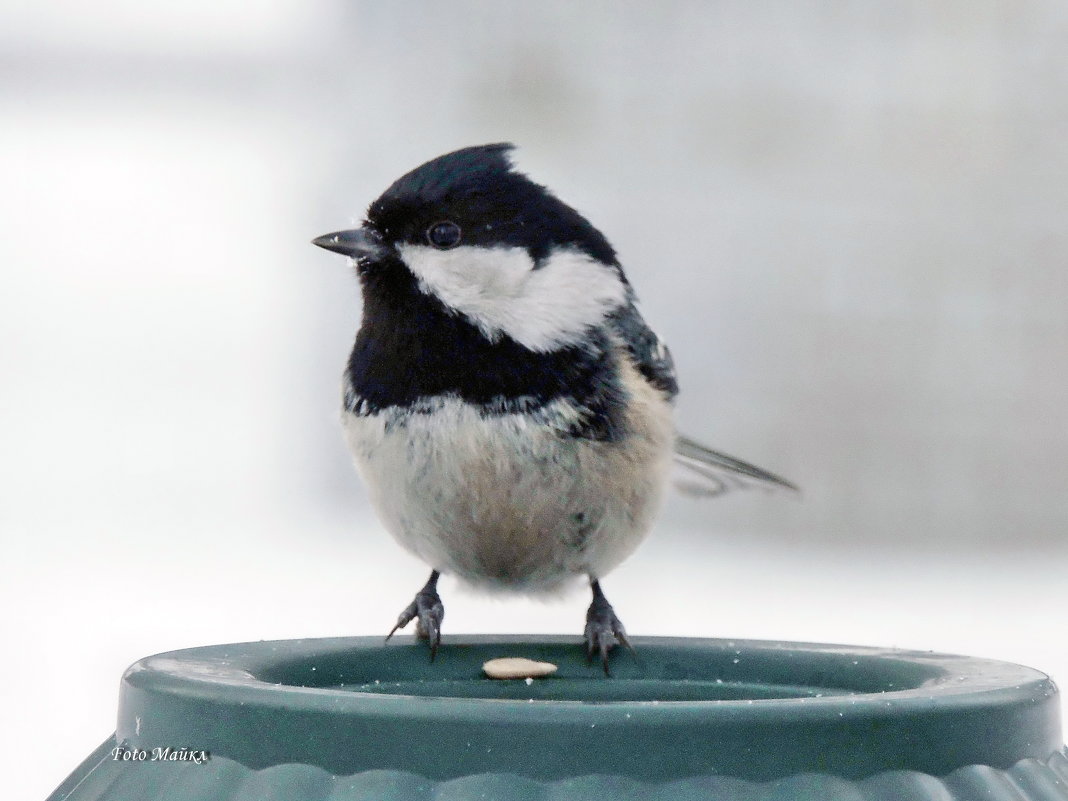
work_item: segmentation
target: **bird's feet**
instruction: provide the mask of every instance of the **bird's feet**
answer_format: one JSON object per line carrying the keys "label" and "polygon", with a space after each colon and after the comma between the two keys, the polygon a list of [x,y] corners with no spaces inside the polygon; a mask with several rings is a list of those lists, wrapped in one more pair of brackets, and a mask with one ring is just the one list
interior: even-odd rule
{"label": "bird's feet", "polygon": [[591,664],[595,653],[599,653],[606,677],[609,675],[608,652],[618,643],[633,651],[632,647],[627,639],[624,627],[604,595],[597,580],[591,579],[591,588],[593,592],[593,600],[588,610],[584,635],[587,653],[587,662]]}
{"label": "bird's feet", "polygon": [[430,654],[431,662],[435,657],[441,640],[441,626],[444,615],[444,607],[435,587],[440,573],[434,570],[425,586],[417,593],[412,603],[401,612],[395,625],[386,637],[387,642],[396,631],[403,628],[414,619],[416,620],[416,635],[420,638],[428,641],[431,649]]}

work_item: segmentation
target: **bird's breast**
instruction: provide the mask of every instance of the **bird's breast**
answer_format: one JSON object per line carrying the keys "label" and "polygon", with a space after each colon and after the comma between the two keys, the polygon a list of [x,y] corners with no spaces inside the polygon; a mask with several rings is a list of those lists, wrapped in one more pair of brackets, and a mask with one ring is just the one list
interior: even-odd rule
{"label": "bird's breast", "polygon": [[496,413],[451,396],[429,398],[412,407],[386,409],[372,414],[347,411],[343,422],[348,443],[383,522],[398,541],[436,568],[484,586],[525,590],[552,589],[572,574],[602,575],[632,551],[648,531],[667,474],[674,435],[670,404],[634,371],[627,368],[623,436],[607,441],[572,435],[585,411],[579,403],[561,399],[516,411]]}

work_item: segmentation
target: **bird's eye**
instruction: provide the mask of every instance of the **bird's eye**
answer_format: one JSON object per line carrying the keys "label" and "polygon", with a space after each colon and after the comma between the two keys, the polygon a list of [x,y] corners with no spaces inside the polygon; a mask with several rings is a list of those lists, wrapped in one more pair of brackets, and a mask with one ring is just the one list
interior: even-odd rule
{"label": "bird's eye", "polygon": [[453,222],[449,221],[443,221],[432,224],[426,231],[426,236],[429,243],[434,247],[440,249],[448,249],[454,247],[460,242],[461,236],[461,230],[459,226]]}

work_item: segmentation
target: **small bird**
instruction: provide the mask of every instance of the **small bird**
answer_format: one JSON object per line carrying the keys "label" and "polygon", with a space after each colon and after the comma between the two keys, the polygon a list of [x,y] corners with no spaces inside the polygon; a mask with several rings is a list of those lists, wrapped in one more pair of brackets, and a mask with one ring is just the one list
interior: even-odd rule
{"label": "small bird", "polygon": [[433,159],[399,178],[370,206],[361,227],[318,236],[313,244],[351,258],[362,290],[363,317],[344,375],[342,420],[346,440],[379,515],[394,539],[433,568],[429,580],[402,612],[388,637],[415,619],[417,633],[429,641],[432,660],[440,643],[444,608],[436,587],[442,572],[483,588],[533,594],[557,591],[576,577],[587,577],[593,594],[583,631],[588,662],[597,654],[607,675],[609,650],[619,643],[630,648],[624,628],[601,588],[600,579],[633,552],[650,530],[673,464],[681,468],[688,492],[712,496],[732,487],[794,488],[787,480],[705,447],[676,433],[672,413],[678,385],[670,351],[639,314],[634,292],[608,240],[579,213],[513,167],[510,143],[463,148]]}

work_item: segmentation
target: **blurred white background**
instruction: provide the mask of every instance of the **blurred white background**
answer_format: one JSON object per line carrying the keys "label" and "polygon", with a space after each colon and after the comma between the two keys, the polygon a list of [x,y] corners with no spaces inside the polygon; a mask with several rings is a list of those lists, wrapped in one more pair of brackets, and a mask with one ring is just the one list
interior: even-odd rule
{"label": "blurred white background", "polygon": [[[370,513],[336,424],[339,374],[359,320],[359,293],[343,259],[310,247],[309,238],[350,224],[391,180],[430,157],[466,144],[514,140],[520,165],[590,217],[616,245],[651,322],[674,348],[682,379],[680,426],[694,437],[792,478],[805,489],[800,500],[749,493],[704,503],[673,497],[653,538],[604,585],[632,635],[676,634],[846,642],[970,653],[1025,663],[1067,680],[1068,650],[1063,625],[1068,568],[1068,6],[1060,0],[849,0],[772,4],[732,0],[656,4],[476,2],[387,4],[317,0],[74,3],[5,1],[0,6],[0,445],[4,728],[0,745],[10,797],[43,798],[113,729],[118,677],[129,663],[152,652],[225,641],[386,632],[427,571],[395,546]],[[588,597],[583,590],[552,604],[475,596],[445,580],[446,632],[573,632],[578,638]]]}

